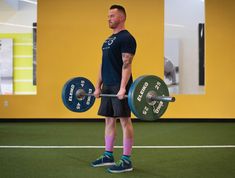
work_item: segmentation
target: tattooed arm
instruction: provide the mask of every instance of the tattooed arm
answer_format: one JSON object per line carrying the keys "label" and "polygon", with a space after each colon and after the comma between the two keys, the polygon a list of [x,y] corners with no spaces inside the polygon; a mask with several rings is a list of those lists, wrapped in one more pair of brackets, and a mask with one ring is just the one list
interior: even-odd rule
{"label": "tattooed arm", "polygon": [[130,78],[132,72],[131,69],[132,69],[131,66],[134,55],[129,53],[122,53],[123,66],[122,67],[122,77],[120,89],[118,93],[118,95],[117,93],[119,99],[124,99],[124,96],[126,92],[126,86]]}

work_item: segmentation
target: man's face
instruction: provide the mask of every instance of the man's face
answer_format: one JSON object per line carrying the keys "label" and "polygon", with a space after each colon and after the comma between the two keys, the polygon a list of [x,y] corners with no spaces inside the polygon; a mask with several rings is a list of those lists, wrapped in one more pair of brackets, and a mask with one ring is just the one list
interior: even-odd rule
{"label": "man's face", "polygon": [[123,15],[117,10],[119,9],[110,9],[108,15],[108,22],[109,26],[111,29],[115,29],[123,20]]}

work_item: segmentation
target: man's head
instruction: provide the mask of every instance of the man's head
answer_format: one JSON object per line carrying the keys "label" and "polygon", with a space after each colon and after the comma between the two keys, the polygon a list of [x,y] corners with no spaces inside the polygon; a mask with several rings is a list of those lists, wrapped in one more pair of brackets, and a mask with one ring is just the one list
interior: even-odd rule
{"label": "man's head", "polygon": [[108,16],[108,20],[109,26],[111,29],[115,29],[116,28],[120,25],[124,25],[126,18],[126,13],[124,7],[119,5],[112,5],[109,10]]}

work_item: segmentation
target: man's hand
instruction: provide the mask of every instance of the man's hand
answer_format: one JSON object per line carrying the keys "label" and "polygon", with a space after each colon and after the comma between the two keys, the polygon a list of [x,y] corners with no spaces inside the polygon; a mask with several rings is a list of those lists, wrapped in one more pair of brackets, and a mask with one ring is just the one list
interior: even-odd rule
{"label": "man's hand", "polygon": [[94,92],[95,93],[93,93],[96,98],[99,98],[101,93],[101,89],[100,88],[96,88]]}
{"label": "man's hand", "polygon": [[121,100],[125,98],[126,90],[127,89],[121,88],[117,94],[118,99]]}

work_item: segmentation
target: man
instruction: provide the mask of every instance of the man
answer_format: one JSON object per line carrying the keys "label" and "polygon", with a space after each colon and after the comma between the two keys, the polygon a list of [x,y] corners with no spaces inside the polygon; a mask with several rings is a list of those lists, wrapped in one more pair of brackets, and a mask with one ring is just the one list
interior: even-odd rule
{"label": "man", "polygon": [[[132,75],[131,66],[132,62],[136,49],[136,42],[134,38],[125,28],[126,13],[124,7],[117,5],[112,5],[109,10],[108,17],[108,21],[109,27],[113,30],[113,34],[105,41],[102,47],[102,61],[94,94],[97,98],[101,93],[110,94],[117,94],[117,98],[105,97],[101,97],[101,104],[99,109],[98,114],[105,117],[105,151],[102,156],[97,159],[90,164],[94,167],[105,166],[112,166],[108,168],[108,172],[115,173],[125,172],[133,170],[132,163],[130,158],[132,150],[133,140],[133,128],[130,116],[131,114],[128,104],[127,98],[124,98],[128,91],[132,82]],[[123,154],[120,160],[116,164],[114,163],[113,150],[116,133],[116,121],[119,117],[122,128],[123,134]]]}

